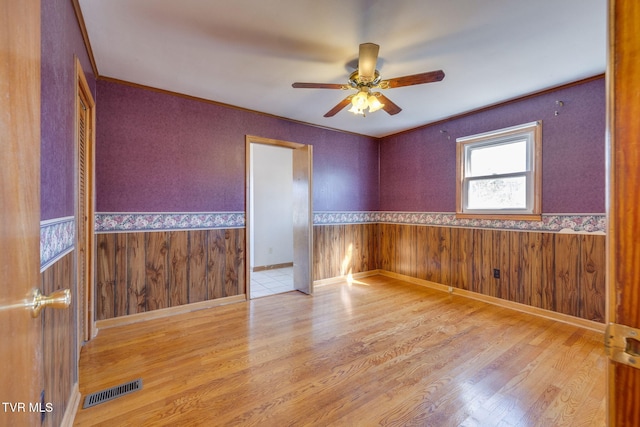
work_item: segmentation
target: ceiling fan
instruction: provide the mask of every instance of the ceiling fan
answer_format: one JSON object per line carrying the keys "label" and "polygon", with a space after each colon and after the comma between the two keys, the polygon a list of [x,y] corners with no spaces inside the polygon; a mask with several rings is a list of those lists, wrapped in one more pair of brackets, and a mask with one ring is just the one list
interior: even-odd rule
{"label": "ceiling fan", "polygon": [[348,96],[326,113],[323,117],[332,117],[351,103],[352,107],[347,111],[364,116],[367,109],[370,113],[382,109],[392,116],[403,110],[381,93],[374,90],[381,89],[387,89],[441,81],[445,75],[442,70],[433,71],[389,79],[383,81],[376,67],[379,49],[379,45],[372,43],[364,43],[359,46],[358,68],[350,75],[348,84],[316,83],[305,83],[297,82],[292,84],[293,88],[341,89],[343,90],[356,89],[357,92]]}

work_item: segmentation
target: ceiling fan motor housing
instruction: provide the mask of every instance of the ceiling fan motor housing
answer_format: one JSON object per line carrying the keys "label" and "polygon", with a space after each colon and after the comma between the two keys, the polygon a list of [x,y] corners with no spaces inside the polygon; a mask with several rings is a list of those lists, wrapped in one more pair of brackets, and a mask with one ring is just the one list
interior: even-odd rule
{"label": "ceiling fan motor housing", "polygon": [[349,84],[354,88],[359,89],[363,87],[374,88],[380,83],[381,79],[379,71],[375,70],[373,79],[369,81],[365,78],[359,76],[359,72],[357,69],[349,76]]}

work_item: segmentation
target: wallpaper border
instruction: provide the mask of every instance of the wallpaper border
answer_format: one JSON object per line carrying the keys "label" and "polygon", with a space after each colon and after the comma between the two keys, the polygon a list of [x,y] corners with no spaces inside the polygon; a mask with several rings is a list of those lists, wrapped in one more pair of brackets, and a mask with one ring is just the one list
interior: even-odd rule
{"label": "wallpaper border", "polygon": [[197,213],[96,213],[95,218],[95,233],[115,232],[189,230],[224,228],[241,228],[245,226],[245,219],[244,212],[201,212]]}
{"label": "wallpaper border", "polygon": [[547,232],[606,233],[606,215],[602,214],[542,214],[542,221],[504,220],[474,219],[457,219],[454,213],[420,213],[398,212],[379,212],[377,222],[445,226],[469,228],[481,228]]}
{"label": "wallpaper border", "polygon": [[[606,233],[606,216],[602,214],[543,214],[541,221],[490,220],[472,219],[456,219],[455,213],[435,213],[417,212],[333,211],[331,212],[314,212],[313,217],[313,225],[327,225],[373,223],[388,223],[498,229],[551,232],[598,233]],[[245,228],[245,212],[211,212],[209,213],[98,213],[95,217],[95,233],[186,230],[221,228]]]}
{"label": "wallpaper border", "polygon": [[43,271],[65,255],[73,250],[75,246],[75,216],[65,217],[42,221],[40,223],[40,269]]}

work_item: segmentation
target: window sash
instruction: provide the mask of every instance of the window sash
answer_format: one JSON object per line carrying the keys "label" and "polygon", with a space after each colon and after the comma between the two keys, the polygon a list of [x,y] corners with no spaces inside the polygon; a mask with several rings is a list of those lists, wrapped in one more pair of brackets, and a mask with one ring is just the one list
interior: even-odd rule
{"label": "window sash", "polygon": [[[463,209],[463,213],[492,214],[532,214],[534,209],[533,196],[533,175],[531,171],[525,171],[516,173],[500,174],[472,177],[465,177],[463,186],[465,190],[465,205]],[[501,207],[481,208],[469,208],[469,202],[470,186],[472,182],[491,180],[496,180],[514,178],[518,178],[522,176],[525,180],[525,207],[520,208],[516,207],[500,208]]]}
{"label": "window sash", "polygon": [[[514,137],[504,139],[504,140],[473,143],[465,144],[465,177],[479,177],[483,175],[473,175],[472,170],[473,166],[472,157],[473,151],[489,147],[497,147],[521,142],[525,142],[525,165],[523,169],[514,169],[509,173],[514,173],[528,171],[532,170],[532,156],[533,152],[532,135],[517,135]],[[495,175],[500,175],[499,173]]]}

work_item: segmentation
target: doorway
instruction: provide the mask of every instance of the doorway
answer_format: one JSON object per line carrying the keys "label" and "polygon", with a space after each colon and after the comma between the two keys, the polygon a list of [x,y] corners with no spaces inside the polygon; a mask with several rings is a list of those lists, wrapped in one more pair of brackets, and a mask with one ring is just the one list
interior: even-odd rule
{"label": "doorway", "polygon": [[248,257],[246,276],[247,280],[247,298],[255,298],[272,294],[296,290],[308,294],[312,293],[312,153],[312,146],[296,143],[251,136],[246,136],[246,217]]}

